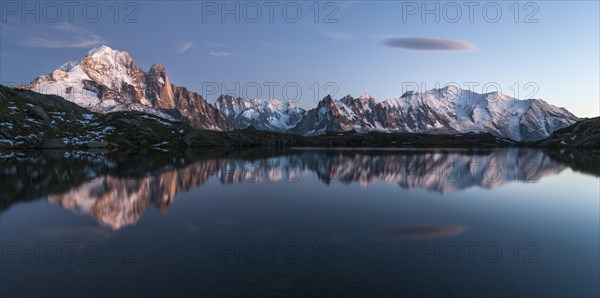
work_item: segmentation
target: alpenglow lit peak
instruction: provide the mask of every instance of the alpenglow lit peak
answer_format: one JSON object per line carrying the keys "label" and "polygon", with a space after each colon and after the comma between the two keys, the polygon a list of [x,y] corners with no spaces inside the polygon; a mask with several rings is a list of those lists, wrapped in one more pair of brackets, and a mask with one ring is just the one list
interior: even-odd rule
{"label": "alpenglow lit peak", "polygon": [[327,97],[319,102],[316,108],[307,111],[290,103],[272,99],[248,99],[226,95],[219,97],[213,106],[200,95],[185,88],[173,85],[169,80],[164,65],[155,63],[147,73],[139,67],[127,52],[118,51],[103,45],[93,49],[80,61],[66,63],[49,74],[38,78],[25,87],[41,93],[59,95],[82,106],[101,113],[128,110],[142,111],[173,120],[189,121],[191,125],[198,128],[216,130],[229,130],[237,128],[251,128],[304,135],[316,135],[331,132],[355,131],[359,133],[366,133],[371,131],[433,134],[490,133],[498,137],[522,141],[538,140],[547,137],[554,131],[574,123],[580,119],[563,108],[553,106],[540,99],[519,100],[498,92],[481,94],[450,85],[443,88],[419,92],[405,92],[401,97],[379,101],[365,92],[356,99],[349,95],[337,100]]}

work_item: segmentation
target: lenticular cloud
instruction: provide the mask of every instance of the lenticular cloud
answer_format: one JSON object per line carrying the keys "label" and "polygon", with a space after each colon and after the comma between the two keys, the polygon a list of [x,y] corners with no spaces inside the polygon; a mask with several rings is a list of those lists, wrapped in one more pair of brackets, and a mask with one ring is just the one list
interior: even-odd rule
{"label": "lenticular cloud", "polygon": [[416,51],[472,51],[477,49],[474,45],[468,42],[457,40],[446,39],[426,37],[391,37],[384,40],[383,44],[389,47],[398,48]]}

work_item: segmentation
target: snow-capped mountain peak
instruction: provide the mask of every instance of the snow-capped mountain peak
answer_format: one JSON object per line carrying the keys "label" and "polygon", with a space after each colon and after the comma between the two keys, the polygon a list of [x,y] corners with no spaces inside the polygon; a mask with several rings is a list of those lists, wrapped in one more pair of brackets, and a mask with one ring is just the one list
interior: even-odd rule
{"label": "snow-capped mountain peak", "polygon": [[138,66],[129,53],[112,49],[106,45],[102,45],[91,50],[79,61],[66,63],[49,74],[36,78],[31,84],[21,87],[45,94],[55,94],[86,108],[99,113],[127,110],[141,111],[172,120],[187,120],[192,125],[199,128],[220,130],[233,128],[236,126],[199,95],[184,88],[173,86],[168,79],[164,66],[155,63],[147,73]]}
{"label": "snow-capped mountain peak", "polygon": [[362,94],[359,98],[359,99],[363,101],[375,99],[375,98],[371,96],[366,92]]}
{"label": "snow-capped mountain peak", "polygon": [[268,130],[284,132],[293,127],[301,120],[305,113],[304,109],[295,106],[292,102],[288,101],[284,103],[276,99],[260,99],[246,100],[242,98],[229,95],[221,95],[217,100],[215,104],[218,109],[229,118],[237,122],[240,128],[245,128],[250,127],[261,130]]}
{"label": "snow-capped mountain peak", "polygon": [[108,54],[109,55],[113,55],[121,52],[114,50],[108,46],[104,44],[99,46],[93,48],[87,52],[86,57],[88,57],[98,55],[104,55]]}
{"label": "snow-capped mountain peak", "polygon": [[450,84],[445,86],[441,89],[444,92],[453,94],[458,95],[463,91],[460,87]]}

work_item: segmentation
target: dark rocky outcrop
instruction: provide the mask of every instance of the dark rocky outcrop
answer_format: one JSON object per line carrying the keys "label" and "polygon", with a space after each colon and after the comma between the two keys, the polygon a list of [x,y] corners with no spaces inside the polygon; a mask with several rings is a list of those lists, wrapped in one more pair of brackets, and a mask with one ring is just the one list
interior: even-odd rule
{"label": "dark rocky outcrop", "polygon": [[600,117],[597,117],[589,119],[585,119],[567,127],[556,130],[548,137],[538,142],[531,143],[534,145],[541,147],[551,147],[574,148],[587,148],[600,149]]}

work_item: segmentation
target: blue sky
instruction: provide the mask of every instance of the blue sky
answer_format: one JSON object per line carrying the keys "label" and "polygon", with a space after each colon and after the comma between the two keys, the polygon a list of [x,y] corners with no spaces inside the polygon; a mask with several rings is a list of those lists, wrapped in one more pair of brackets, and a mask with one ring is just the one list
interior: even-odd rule
{"label": "blue sky", "polygon": [[[364,2],[356,1],[334,2],[278,2],[270,15],[268,3],[260,2],[204,2],[177,1],[121,2],[117,8],[113,2],[77,2],[70,20],[68,7],[58,1],[59,7],[44,7],[44,2],[3,2],[1,10],[0,63],[0,81],[5,84],[28,83],[37,76],[49,72],[67,61],[80,59],[89,49],[101,44],[129,52],[142,68],[147,69],[155,62],[164,64],[172,82],[203,94],[211,103],[217,97],[206,87],[218,87],[217,93],[232,93],[255,98],[258,85],[263,98],[273,91],[272,97],[295,100],[299,106],[310,108],[316,105],[315,101],[332,92],[336,98],[349,94],[358,96],[366,92],[380,100],[399,96],[416,85],[425,90],[453,83],[478,92],[495,91],[498,86],[503,93],[521,98],[542,98],[555,105],[565,107],[578,116],[591,117],[600,115],[599,6],[597,1],[501,2],[491,5],[481,2],[472,8],[472,21],[466,2]],[[423,15],[423,8],[435,11],[441,19],[437,23],[434,14]],[[223,8],[235,9],[237,4],[240,8],[237,12],[223,16]],[[23,15],[23,8],[34,9],[40,5],[36,13]],[[295,18],[298,6],[303,14]],[[303,96],[298,97],[296,91],[299,86]],[[262,15],[256,18],[257,6]],[[103,14],[96,17],[97,7]],[[287,97],[282,93],[287,85]],[[456,5],[462,14],[457,15]]]}

